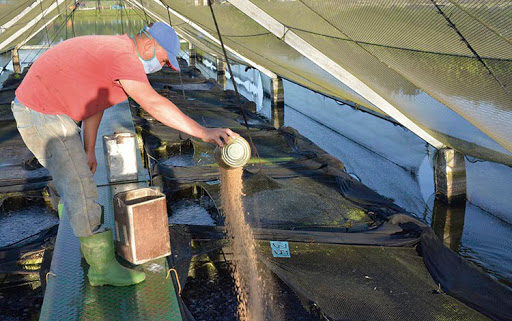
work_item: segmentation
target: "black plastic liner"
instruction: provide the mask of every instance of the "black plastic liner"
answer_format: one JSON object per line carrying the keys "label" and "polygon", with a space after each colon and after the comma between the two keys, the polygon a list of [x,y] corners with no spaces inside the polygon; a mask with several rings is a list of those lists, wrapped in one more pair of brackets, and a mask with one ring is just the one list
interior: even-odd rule
{"label": "black plastic liner", "polygon": [[495,320],[512,320],[512,292],[491,278],[484,274],[478,267],[463,260],[461,256],[444,246],[432,229],[428,228],[423,231],[420,240],[420,249],[426,266],[432,276],[441,286],[443,290],[447,293],[491,318]]}

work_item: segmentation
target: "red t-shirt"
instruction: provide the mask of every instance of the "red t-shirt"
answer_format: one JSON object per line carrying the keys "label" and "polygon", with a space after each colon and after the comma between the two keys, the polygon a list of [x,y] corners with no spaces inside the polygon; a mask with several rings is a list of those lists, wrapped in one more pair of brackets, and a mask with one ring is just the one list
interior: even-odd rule
{"label": "red t-shirt", "polygon": [[133,41],[126,35],[121,36],[88,36],[73,38],[65,41],[47,51],[36,60],[29,70],[23,81],[16,91],[16,97],[22,104],[32,109],[45,114],[60,115],[67,115],[76,121],[85,119],[93,115],[127,99],[127,95],[116,80],[134,80],[149,83],[142,64],[139,59]]}

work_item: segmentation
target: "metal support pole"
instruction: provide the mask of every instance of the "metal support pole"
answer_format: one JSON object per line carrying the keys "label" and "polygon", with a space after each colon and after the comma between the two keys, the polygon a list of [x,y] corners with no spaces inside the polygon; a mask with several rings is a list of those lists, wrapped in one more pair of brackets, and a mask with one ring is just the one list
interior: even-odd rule
{"label": "metal support pole", "polygon": [[220,86],[224,88],[227,82],[226,77],[226,64],[224,60],[220,58],[217,58],[216,62],[217,68],[217,82],[218,82]]}
{"label": "metal support pole", "polygon": [[195,67],[196,65],[197,54],[195,46],[191,43],[189,41],[189,66],[191,67]]}
{"label": "metal support pole", "polygon": [[271,124],[276,128],[281,128],[284,124],[284,94],[283,83],[282,78],[278,77],[278,78],[271,79],[272,83],[271,96],[272,97],[271,104]]}
{"label": "metal support pole", "polygon": [[21,74],[21,70],[19,54],[18,47],[14,47],[14,48],[12,51],[12,59],[14,72],[16,75],[20,75]]}
{"label": "metal support pole", "polygon": [[435,184],[436,198],[437,198],[449,204],[466,201],[466,172],[464,155],[452,149],[441,149],[436,151],[435,160],[435,169],[434,173],[435,177]]}
{"label": "metal support pole", "polygon": [[455,206],[446,204],[446,203],[436,198],[434,201],[434,205],[432,223],[432,227],[435,233],[446,246],[452,250],[457,251],[461,242],[463,232],[465,216],[465,203]]}

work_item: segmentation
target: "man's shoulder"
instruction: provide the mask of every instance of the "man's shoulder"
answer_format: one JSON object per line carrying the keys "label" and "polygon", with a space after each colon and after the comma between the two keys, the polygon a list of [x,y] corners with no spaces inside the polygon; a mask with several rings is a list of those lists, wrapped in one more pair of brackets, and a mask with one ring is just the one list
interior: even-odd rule
{"label": "man's shoulder", "polygon": [[63,42],[63,44],[72,45],[78,45],[86,47],[89,46],[103,46],[103,50],[118,49],[121,47],[126,47],[131,48],[130,39],[127,35],[89,35],[85,36],[76,37],[69,39]]}
{"label": "man's shoulder", "polygon": [[62,43],[61,51],[76,54],[85,59],[94,60],[98,59],[102,61],[109,61],[119,59],[126,59],[130,60],[133,55],[133,46],[129,37],[125,35],[120,36],[102,35],[93,35],[89,36],[84,36],[72,38]]}

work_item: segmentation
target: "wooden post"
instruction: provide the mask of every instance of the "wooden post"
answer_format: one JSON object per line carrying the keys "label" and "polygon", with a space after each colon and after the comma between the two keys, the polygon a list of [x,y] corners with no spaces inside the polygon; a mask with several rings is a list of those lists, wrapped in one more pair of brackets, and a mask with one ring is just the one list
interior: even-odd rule
{"label": "wooden post", "polygon": [[191,67],[195,67],[196,65],[197,54],[195,46],[191,43],[189,41],[189,66]]}
{"label": "wooden post", "polygon": [[216,61],[217,69],[217,82],[218,82],[220,86],[224,88],[226,84],[226,72],[227,66],[223,59],[219,58],[218,57]]}
{"label": "wooden post", "polygon": [[12,59],[14,72],[16,75],[20,75],[21,73],[21,69],[19,55],[18,47],[14,47],[14,48],[12,51]]}
{"label": "wooden post", "polygon": [[435,186],[436,198],[437,198],[449,204],[460,202],[465,202],[466,198],[466,172],[464,155],[452,149],[440,149],[436,151],[435,160],[435,169],[434,173],[435,177]]}
{"label": "wooden post", "polygon": [[460,245],[463,233],[465,214],[465,203],[454,206],[446,204],[444,201],[436,198],[434,201],[434,205],[432,221],[432,227],[435,233],[446,246],[455,251],[457,251]]}
{"label": "wooden post", "polygon": [[281,128],[284,124],[284,94],[283,83],[282,78],[279,77],[271,79],[272,83],[271,96],[272,97],[271,104],[271,124],[276,128]]}

